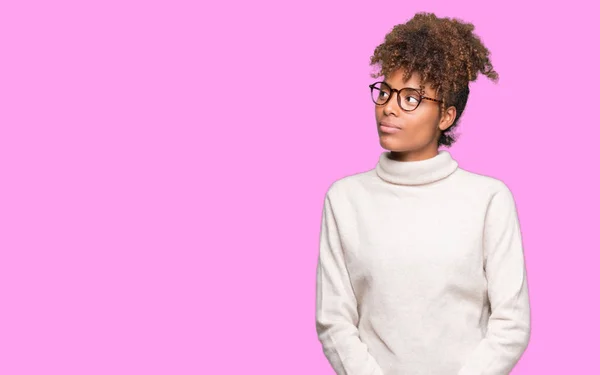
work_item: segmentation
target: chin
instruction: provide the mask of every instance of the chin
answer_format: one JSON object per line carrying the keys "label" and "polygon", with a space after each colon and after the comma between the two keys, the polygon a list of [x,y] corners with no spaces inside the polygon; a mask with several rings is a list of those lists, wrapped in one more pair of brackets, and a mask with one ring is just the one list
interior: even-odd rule
{"label": "chin", "polygon": [[379,142],[381,147],[389,151],[401,152],[410,150],[411,148],[403,142],[394,138],[387,134],[381,134],[379,137]]}

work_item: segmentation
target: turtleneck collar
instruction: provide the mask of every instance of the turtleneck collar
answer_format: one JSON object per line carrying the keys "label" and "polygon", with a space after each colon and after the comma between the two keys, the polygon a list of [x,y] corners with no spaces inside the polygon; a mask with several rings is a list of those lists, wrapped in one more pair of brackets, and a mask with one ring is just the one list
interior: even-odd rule
{"label": "turtleneck collar", "polygon": [[408,185],[418,185],[425,184],[437,181],[446,177],[453,173],[458,167],[458,162],[454,159],[448,151],[442,150],[435,156],[429,159],[414,161],[399,161],[390,159],[391,151],[382,151],[375,169],[378,176],[382,179],[393,184]]}

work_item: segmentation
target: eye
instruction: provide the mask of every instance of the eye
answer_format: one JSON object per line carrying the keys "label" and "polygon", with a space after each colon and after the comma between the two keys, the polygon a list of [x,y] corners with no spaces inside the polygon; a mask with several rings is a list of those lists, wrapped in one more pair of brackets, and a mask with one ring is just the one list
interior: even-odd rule
{"label": "eye", "polygon": [[[406,99],[409,103],[414,104],[418,103],[418,98],[409,95],[409,96],[406,97]],[[413,101],[411,102],[410,100],[412,99]]]}

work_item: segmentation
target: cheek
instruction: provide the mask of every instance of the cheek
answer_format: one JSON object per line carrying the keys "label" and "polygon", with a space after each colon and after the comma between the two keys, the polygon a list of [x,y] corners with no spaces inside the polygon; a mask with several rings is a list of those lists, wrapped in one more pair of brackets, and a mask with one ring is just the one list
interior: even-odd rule
{"label": "cheek", "polygon": [[411,133],[420,138],[430,138],[435,135],[435,130],[437,126],[437,119],[435,116],[431,116],[427,114],[421,114],[408,119],[409,127]]}

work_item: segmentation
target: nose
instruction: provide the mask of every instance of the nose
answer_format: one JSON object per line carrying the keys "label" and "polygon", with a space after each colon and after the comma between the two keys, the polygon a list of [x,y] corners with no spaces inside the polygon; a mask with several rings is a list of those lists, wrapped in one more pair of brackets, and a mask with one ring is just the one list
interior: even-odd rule
{"label": "nose", "polygon": [[383,109],[386,114],[391,113],[397,113],[400,109],[398,101],[398,96],[397,98],[398,92],[396,91],[392,91],[389,99],[386,104],[385,104]]}

